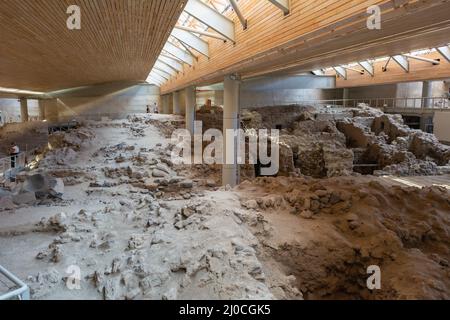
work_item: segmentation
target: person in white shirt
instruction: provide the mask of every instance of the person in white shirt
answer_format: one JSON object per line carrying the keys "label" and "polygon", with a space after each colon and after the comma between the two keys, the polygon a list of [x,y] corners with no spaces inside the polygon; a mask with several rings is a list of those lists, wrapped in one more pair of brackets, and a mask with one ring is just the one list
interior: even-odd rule
{"label": "person in white shirt", "polygon": [[11,143],[10,151],[11,161],[11,168],[15,168],[16,167],[17,157],[19,155],[20,151],[20,149],[17,144],[13,142],[14,143]]}

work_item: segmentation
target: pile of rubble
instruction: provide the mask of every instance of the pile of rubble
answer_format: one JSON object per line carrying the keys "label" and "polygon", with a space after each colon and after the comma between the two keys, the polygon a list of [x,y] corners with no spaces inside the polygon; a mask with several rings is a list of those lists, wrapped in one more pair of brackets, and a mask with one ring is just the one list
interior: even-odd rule
{"label": "pile of rubble", "polygon": [[[347,149],[345,136],[337,130],[335,123],[329,120],[315,120],[312,114],[305,112],[288,132],[283,131],[280,137],[281,142],[292,150],[293,167],[288,168],[288,172],[284,166],[283,170],[287,173],[298,171],[301,174],[314,177],[327,177],[343,175],[349,175],[353,170],[353,163],[354,159],[352,151]],[[288,152],[282,150],[280,158],[285,159],[287,154],[288,159],[292,158]]]}
{"label": "pile of rubble", "polygon": [[352,109],[353,117],[337,121],[337,128],[344,133],[347,140],[347,146],[358,152],[358,158],[356,162],[372,164],[376,164],[380,170],[373,172],[377,175],[393,174],[402,176],[427,175],[438,175],[450,172],[450,147],[440,143],[434,135],[426,133],[420,130],[414,130],[404,125],[403,120],[400,115],[393,115],[385,114],[376,109],[365,106],[358,108]]}
{"label": "pile of rubble", "polygon": [[[440,143],[434,135],[411,129],[404,124],[401,116],[385,114],[379,110],[361,104],[358,108],[349,108],[332,112],[318,108],[305,107],[291,127],[281,130],[280,139],[280,175],[294,176],[299,174],[319,178],[350,175],[355,171],[362,173],[381,175],[391,174],[403,176],[426,175],[437,175],[450,173],[450,147]],[[261,115],[256,111],[244,110],[242,117],[243,125],[248,129],[260,129],[264,127],[264,122]]]}
{"label": "pile of rubble", "polygon": [[25,173],[18,176],[12,190],[0,189],[0,211],[7,210],[13,210],[21,206],[26,206],[42,204],[55,200],[61,200],[64,192],[64,184],[63,180],[59,178],[55,178],[45,174],[35,174],[29,175]]}
{"label": "pile of rubble", "polygon": [[77,151],[91,142],[95,136],[95,134],[92,130],[87,127],[81,127],[74,130],[56,132],[50,135],[49,136],[49,143],[53,149],[62,149],[67,147]]}
{"label": "pile of rubble", "polygon": [[82,149],[80,148],[87,146],[91,143],[95,136],[92,130],[86,127],[81,127],[74,130],[56,132],[50,135],[48,139],[48,147],[43,158],[43,160],[40,164],[40,168],[51,168],[57,166],[68,166],[72,164],[77,157],[77,153]]}
{"label": "pile of rubble", "polygon": [[58,266],[65,265],[80,254],[78,264],[86,276],[83,280],[83,293],[95,291],[98,299],[187,299],[194,296],[200,299],[274,299],[301,298],[301,293],[294,287],[295,277],[265,271],[258,257],[259,243],[246,228],[244,222],[252,220],[252,215],[233,209],[225,202],[213,198],[199,197],[183,205],[176,202],[163,202],[151,195],[127,194],[121,193],[102,210],[84,210],[71,214],[61,213],[40,222],[36,227],[36,232],[50,232],[56,236],[46,248],[36,253],[36,259],[50,263],[52,268],[29,277],[27,282],[31,286],[33,299],[39,299],[64,290],[64,276],[56,270]]}
{"label": "pile of rubble", "polygon": [[170,118],[166,119],[157,119],[151,114],[134,114],[127,117],[127,121],[131,124],[130,129],[132,131],[133,135],[138,137],[141,136],[144,129],[151,125],[157,128],[165,137],[169,138],[174,130],[178,128],[184,128],[185,120],[181,118],[177,119]]}
{"label": "pile of rubble", "polygon": [[[265,246],[267,256],[284,266],[284,270],[296,276],[296,285],[307,299],[450,299],[450,280],[449,276],[450,256],[447,244],[450,240],[450,221],[448,217],[450,210],[450,191],[441,187],[418,188],[394,186],[377,177],[343,177],[324,179],[278,177],[274,178],[260,178],[242,183],[239,187],[242,206],[263,217],[259,221],[265,221],[264,226],[252,226],[253,232]],[[372,265],[379,266],[382,271],[382,290],[371,291],[366,288],[367,268]]]}

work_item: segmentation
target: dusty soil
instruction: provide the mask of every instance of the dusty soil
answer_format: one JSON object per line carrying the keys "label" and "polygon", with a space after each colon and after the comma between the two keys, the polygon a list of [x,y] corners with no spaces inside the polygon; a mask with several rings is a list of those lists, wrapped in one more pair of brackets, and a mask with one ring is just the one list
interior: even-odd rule
{"label": "dusty soil", "polygon": [[[239,188],[244,206],[252,208],[264,217],[266,231],[256,235],[265,248],[263,256],[283,265],[283,270],[296,276],[296,283],[306,299],[450,299],[450,249],[450,191],[442,187],[430,187],[420,188],[395,186],[381,179],[372,177],[342,177],[320,180],[297,178],[261,178],[252,183],[243,183]],[[370,291],[366,289],[367,267],[373,265],[380,266],[382,274],[382,290]]]}
{"label": "dusty soil", "polygon": [[[73,132],[54,140],[54,148],[32,173],[45,172],[63,179],[66,185],[63,200],[46,201],[0,213],[0,263],[26,281],[32,289],[32,299],[350,299],[450,298],[449,249],[450,206],[449,191],[440,187],[416,188],[396,185],[382,178],[368,177],[353,177],[322,179],[292,178],[267,178],[244,182],[235,189],[218,187],[220,170],[202,166],[176,167],[171,164],[169,132],[181,123],[180,118],[160,115],[138,115],[126,121],[87,124],[80,132]],[[372,292],[366,288],[367,268],[370,264],[380,266],[382,274],[382,290]],[[70,291],[67,281],[74,267],[81,272],[81,287]]]}

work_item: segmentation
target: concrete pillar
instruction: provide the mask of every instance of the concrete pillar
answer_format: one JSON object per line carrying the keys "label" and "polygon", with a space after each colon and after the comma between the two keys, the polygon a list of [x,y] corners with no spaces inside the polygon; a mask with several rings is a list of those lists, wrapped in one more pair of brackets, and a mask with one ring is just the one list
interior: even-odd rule
{"label": "concrete pillar", "polygon": [[168,104],[169,108],[168,110],[168,114],[173,114],[173,94],[171,93],[169,94],[168,95]]}
{"label": "concrete pillar", "polygon": [[[432,81],[424,81],[423,83],[422,98],[432,98],[433,92],[433,85]],[[422,103],[422,107],[425,108],[430,108],[432,104],[432,100],[430,99],[424,99]]]}
{"label": "concrete pillar", "polygon": [[163,113],[163,96],[160,95],[158,99],[158,113],[161,114]]}
{"label": "concrete pillar", "polygon": [[[236,76],[227,76],[224,80],[224,102],[223,125],[224,147],[223,151],[224,161],[222,168],[222,183],[224,186],[229,185],[233,187],[238,184],[238,175],[237,150],[237,143],[238,141],[236,136],[234,136],[234,142],[227,139],[227,130],[233,129],[235,133],[240,127],[239,120],[240,107],[239,106],[239,99],[240,83]],[[232,157],[232,161],[226,159]]]}
{"label": "concrete pillar", "polygon": [[215,106],[223,106],[224,102],[224,92],[221,90],[215,90],[214,92],[214,96]]}
{"label": "concrete pillar", "polygon": [[162,96],[163,112],[163,114],[169,114],[170,110],[169,109],[169,95],[166,95]]}
{"label": "concrete pillar", "polygon": [[178,115],[182,114],[181,113],[181,105],[180,92],[176,91],[174,92],[173,93],[173,114]]}
{"label": "concrete pillar", "polygon": [[179,90],[180,106],[180,113],[183,117],[184,116],[186,115],[186,103],[185,94],[185,90],[181,90],[180,92]]}
{"label": "concrete pillar", "polygon": [[194,130],[196,102],[196,88],[193,86],[185,88],[185,96],[186,110],[185,114],[186,122],[186,128],[192,135],[194,134]]}
{"label": "concrete pillar", "polygon": [[39,121],[43,121],[46,120],[45,109],[45,100],[38,100],[39,115],[38,119]]}
{"label": "concrete pillar", "polygon": [[58,99],[47,99],[49,100],[45,100],[45,119],[51,123],[57,123],[59,120]]}
{"label": "concrete pillar", "polygon": [[343,106],[346,107],[348,106],[349,94],[349,88],[344,88],[343,91]]}
{"label": "concrete pillar", "polygon": [[21,122],[29,122],[28,105],[27,101],[28,102],[26,98],[21,98],[20,101],[21,118]]}

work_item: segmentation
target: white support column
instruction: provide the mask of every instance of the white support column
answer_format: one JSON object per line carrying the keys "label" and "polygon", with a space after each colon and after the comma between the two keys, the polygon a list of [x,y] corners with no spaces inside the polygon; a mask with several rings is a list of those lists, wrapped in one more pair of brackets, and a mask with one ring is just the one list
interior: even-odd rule
{"label": "white support column", "polygon": [[49,100],[45,100],[45,118],[51,123],[56,123],[59,121],[59,117],[58,100],[56,99],[47,99]]}
{"label": "white support column", "polygon": [[180,92],[176,91],[174,92],[173,93],[173,114],[176,115],[180,115],[181,113],[180,95]]}
{"label": "white support column", "polygon": [[237,76],[227,76],[224,80],[224,102],[223,125],[224,147],[223,153],[224,159],[224,163],[222,169],[222,185],[229,185],[233,187],[238,184],[238,168],[239,166],[237,162],[237,148],[238,138],[234,134],[234,141],[228,141],[227,136],[227,130],[234,130],[235,134],[240,127],[239,120],[239,115],[240,111],[239,102],[240,82]]}
{"label": "white support column", "polygon": [[21,122],[29,122],[28,105],[27,101],[28,102],[26,98],[22,98],[20,99],[21,117]]}
{"label": "white support column", "polygon": [[432,99],[426,99],[428,98],[432,98],[432,81],[424,81],[423,84],[422,96],[423,100],[422,107],[425,108],[430,108],[432,103]]}
{"label": "white support column", "polygon": [[347,107],[348,103],[349,95],[349,88],[344,88],[343,91],[343,106],[346,107]]}
{"label": "white support column", "polygon": [[224,102],[223,100],[224,98],[224,94],[223,90],[215,90],[214,93],[215,105],[218,106],[223,106]]}
{"label": "white support column", "polygon": [[169,114],[170,112],[169,107],[170,109],[169,104],[169,95],[166,95],[162,96],[162,104],[163,114]]}
{"label": "white support column", "polygon": [[46,120],[45,105],[45,100],[38,100],[39,116],[38,120],[41,121],[42,121]]}
{"label": "white support column", "polygon": [[163,113],[163,96],[161,95],[159,95],[158,102],[158,113],[161,114]]}
{"label": "white support column", "polygon": [[192,86],[186,88],[185,91],[186,115],[185,113],[186,121],[186,128],[192,135],[194,134],[194,130],[196,102],[196,88]]}

